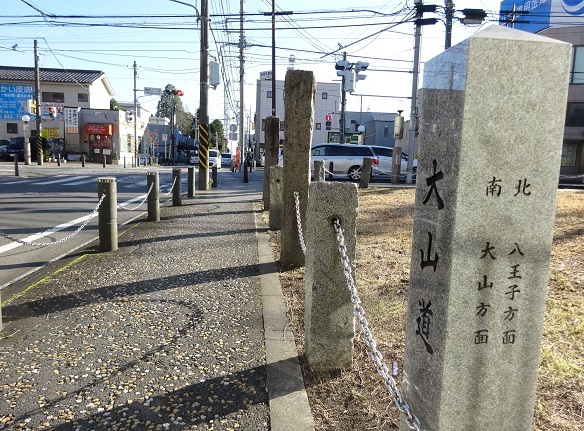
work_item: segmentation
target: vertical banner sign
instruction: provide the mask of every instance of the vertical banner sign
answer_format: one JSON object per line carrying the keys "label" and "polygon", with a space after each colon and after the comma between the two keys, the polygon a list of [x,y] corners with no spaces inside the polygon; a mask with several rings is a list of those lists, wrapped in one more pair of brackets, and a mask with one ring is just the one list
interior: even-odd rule
{"label": "vertical banner sign", "polygon": [[79,128],[78,130],[79,122],[79,112],[80,108],[76,107],[64,107],[63,111],[65,122],[65,133],[71,133],[75,134],[79,133]]}
{"label": "vertical banner sign", "polygon": [[208,156],[209,144],[208,140],[209,134],[209,125],[200,123],[199,128],[199,137],[200,141],[199,152],[199,165],[206,170],[208,169]]}

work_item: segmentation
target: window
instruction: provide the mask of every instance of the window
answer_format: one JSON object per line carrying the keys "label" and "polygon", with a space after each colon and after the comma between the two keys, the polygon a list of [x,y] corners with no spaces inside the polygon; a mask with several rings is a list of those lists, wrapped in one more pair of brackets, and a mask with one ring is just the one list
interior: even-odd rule
{"label": "window", "polygon": [[328,99],[328,94],[327,92],[323,92],[322,95],[322,99]]}
{"label": "window", "polygon": [[316,123],[315,128],[317,130],[321,130],[321,123]]}
{"label": "window", "polygon": [[564,167],[576,167],[576,161],[577,143],[568,143],[563,145],[562,149],[562,153],[561,166]]}
{"label": "window", "polygon": [[17,123],[7,123],[7,133],[13,134],[17,134],[18,132],[18,127]]}
{"label": "window", "polygon": [[78,93],[78,102],[89,102],[89,94],[83,93]]}
{"label": "window", "polygon": [[325,126],[326,126],[326,130],[331,130],[331,121],[326,121]]}
{"label": "window", "polygon": [[584,46],[573,46],[573,51],[572,68],[570,78],[570,84],[584,84]]}
{"label": "window", "polygon": [[54,102],[63,103],[65,102],[64,97],[64,93],[50,92],[42,92],[42,101],[45,102]]}
{"label": "window", "polygon": [[278,130],[283,131],[284,129],[284,121],[281,121],[280,124],[280,129]]}
{"label": "window", "polygon": [[267,94],[267,98],[271,99],[272,97],[272,91],[267,91],[266,94]]}
{"label": "window", "polygon": [[127,134],[127,152],[132,153],[132,137],[134,137],[130,134]]}
{"label": "window", "polygon": [[567,103],[567,107],[566,121],[565,126],[568,127],[584,127],[584,102]]}

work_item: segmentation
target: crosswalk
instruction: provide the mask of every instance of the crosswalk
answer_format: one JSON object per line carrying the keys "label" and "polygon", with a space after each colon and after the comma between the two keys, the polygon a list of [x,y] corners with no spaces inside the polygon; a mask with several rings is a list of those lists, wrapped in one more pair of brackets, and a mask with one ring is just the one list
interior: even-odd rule
{"label": "crosswalk", "polygon": [[[0,180],[0,184],[3,186],[17,184],[21,185],[25,184],[37,186],[50,186],[54,185],[65,186],[75,186],[92,183],[97,183],[97,177],[85,175],[56,175],[58,176],[39,178],[24,178],[15,180],[3,181]],[[147,180],[142,177],[139,179],[135,176],[124,176],[116,179],[117,188],[130,189],[146,189],[147,185]],[[161,181],[161,188],[165,187],[164,181]],[[182,178],[183,182],[186,178]]]}

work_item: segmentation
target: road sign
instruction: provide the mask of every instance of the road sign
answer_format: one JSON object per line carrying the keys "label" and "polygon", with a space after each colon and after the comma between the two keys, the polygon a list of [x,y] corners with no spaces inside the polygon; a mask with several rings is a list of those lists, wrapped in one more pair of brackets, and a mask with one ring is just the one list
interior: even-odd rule
{"label": "road sign", "polygon": [[145,87],[144,88],[144,95],[161,95],[162,91],[162,89],[161,88]]}
{"label": "road sign", "polygon": [[168,135],[166,134],[162,134],[162,139],[165,143],[167,141],[168,137]]}
{"label": "road sign", "polygon": [[237,131],[238,128],[236,124],[231,124],[229,127],[230,132],[237,132]]}

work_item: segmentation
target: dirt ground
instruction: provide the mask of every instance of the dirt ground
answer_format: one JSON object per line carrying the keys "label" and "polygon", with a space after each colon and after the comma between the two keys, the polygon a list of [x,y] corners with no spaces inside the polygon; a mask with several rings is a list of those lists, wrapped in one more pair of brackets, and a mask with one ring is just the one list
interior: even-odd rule
{"label": "dirt ground", "polygon": [[[536,402],[534,410],[534,431],[572,431],[584,429],[584,282],[584,192],[559,191],[547,299],[547,308],[544,326]],[[369,188],[359,191],[359,215],[357,223],[357,241],[356,260],[357,286],[370,327],[386,363],[391,368],[394,363],[400,371],[404,354],[405,326],[413,218],[414,189]],[[280,277],[299,354],[310,404],[317,430],[397,430],[399,426],[399,414],[369,358],[364,344],[356,333],[354,364],[353,370],[333,373],[311,372],[304,361],[303,335],[304,267],[292,270],[280,270]],[[279,232],[270,231],[274,255],[279,258]],[[400,375],[395,379],[400,384]]]}

